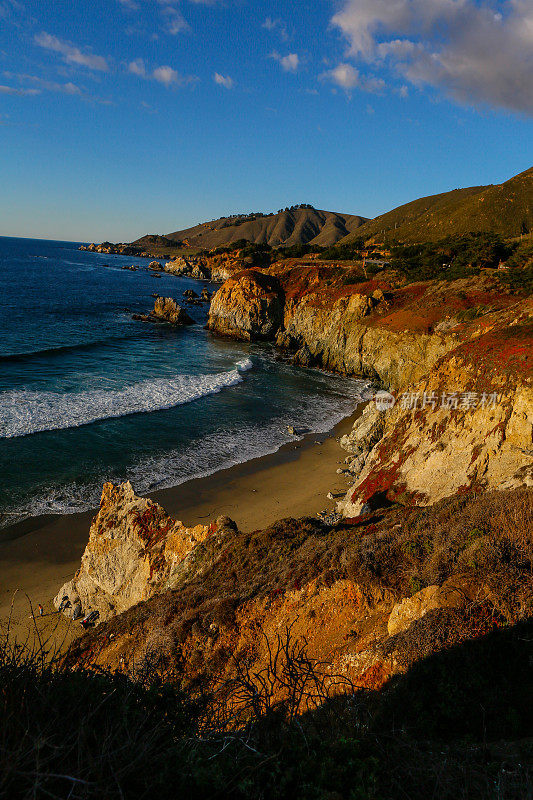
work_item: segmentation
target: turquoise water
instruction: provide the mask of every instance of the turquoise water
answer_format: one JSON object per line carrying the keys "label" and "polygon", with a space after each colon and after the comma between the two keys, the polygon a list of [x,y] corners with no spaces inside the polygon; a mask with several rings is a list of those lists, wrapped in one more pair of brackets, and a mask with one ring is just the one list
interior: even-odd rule
{"label": "turquoise water", "polygon": [[[144,259],[79,252],[75,243],[0,238],[0,525],[36,514],[76,512],[98,504],[103,481],[130,479],[139,493],[175,485],[276,450],[290,438],[286,425],[294,424],[324,433],[355,408],[365,384],[313,370],[297,368],[279,361],[270,345],[243,344],[215,338],[204,330],[207,306],[187,309],[198,325],[180,329],[132,321],[131,313],[147,311],[153,304],[152,292],[179,299],[187,288],[201,289],[199,282],[167,275],[154,279]],[[121,270],[122,265],[139,264],[138,272]]]}

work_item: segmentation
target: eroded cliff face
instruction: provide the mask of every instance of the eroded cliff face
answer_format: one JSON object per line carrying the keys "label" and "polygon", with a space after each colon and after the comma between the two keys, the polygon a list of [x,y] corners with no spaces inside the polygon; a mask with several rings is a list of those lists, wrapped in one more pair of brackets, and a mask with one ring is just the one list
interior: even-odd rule
{"label": "eroded cliff face", "polygon": [[97,610],[101,622],[168,588],[184,568],[187,557],[197,544],[227,528],[232,529],[233,523],[226,518],[221,518],[209,525],[186,528],[181,522],[171,519],[160,506],[150,500],[136,496],[131,485],[128,481],[118,487],[108,482],[104,485],[100,508],[90,528],[89,540],[81,560],[81,565],[75,577],[61,588],[53,602],[58,609],[66,597],[70,604],[64,613],[76,619]]}
{"label": "eroded cliff face", "polygon": [[229,279],[212,297],[208,323],[208,329],[229,337],[245,340],[272,339],[282,322],[283,310],[283,293],[278,280],[274,277],[255,270],[247,270]]}
{"label": "eroded cliff face", "polygon": [[[337,508],[347,517],[356,516],[379,502],[390,501],[428,505],[458,492],[481,491],[533,485],[533,366],[531,342],[533,338],[532,312],[529,303],[524,303],[512,325],[501,325],[501,318],[491,331],[475,337],[440,359],[429,374],[402,393],[396,392],[396,403],[393,409],[381,412],[372,403],[366,415],[356,422],[352,434],[340,443],[355,454],[350,468],[354,475],[354,485]],[[370,436],[366,418],[379,428],[380,438]]]}
{"label": "eroded cliff face", "polygon": [[209,317],[208,328],[217,334],[238,338],[271,338],[282,348],[293,353],[295,362],[307,366],[318,366],[345,374],[371,377],[386,386],[400,387],[419,378],[445,353],[457,345],[458,337],[454,333],[435,331],[431,318],[422,322],[415,311],[419,298],[428,288],[424,285],[402,290],[392,288],[397,280],[392,276],[380,280],[344,285],[343,270],[320,268],[300,269],[273,274],[273,269],[260,272],[248,270],[234,275],[213,296]]}
{"label": "eroded cliff face", "polygon": [[331,308],[313,303],[314,297],[306,298],[285,314],[285,329],[280,331],[276,339],[278,345],[289,350],[295,351],[294,362],[306,366],[318,366],[348,375],[367,376],[385,386],[403,386],[423,375],[441,355],[454,346],[453,338],[438,334],[433,335],[406,331],[397,331],[366,325],[363,318],[372,310],[365,295],[356,294],[337,300]]}
{"label": "eroded cliff face", "polygon": [[[387,272],[379,280],[347,284],[346,274],[336,270],[295,268],[277,272],[275,292],[270,284],[268,293],[256,278],[252,282],[246,272],[236,275],[216,293],[210,310],[209,329],[224,335],[253,338],[259,330],[292,354],[296,364],[321,367],[348,375],[367,376],[394,393],[397,403],[374,428],[367,430],[365,414],[357,423],[351,442],[357,445],[350,466],[355,483],[337,509],[347,517],[356,516],[381,500],[426,505],[462,491],[530,485],[533,475],[532,413],[533,303],[502,293],[495,278],[489,274],[450,283],[436,281],[404,285]],[[268,303],[276,297],[275,313]],[[280,320],[279,303],[284,309]]]}

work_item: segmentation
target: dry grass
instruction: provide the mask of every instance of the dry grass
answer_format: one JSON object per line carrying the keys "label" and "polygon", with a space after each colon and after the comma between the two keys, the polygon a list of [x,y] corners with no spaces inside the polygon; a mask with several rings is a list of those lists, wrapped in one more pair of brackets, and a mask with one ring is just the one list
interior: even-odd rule
{"label": "dry grass", "polygon": [[512,622],[521,619],[533,610],[533,492],[530,488],[505,492],[493,492],[477,496],[458,496],[424,509],[406,509],[392,525],[384,526],[362,539],[360,547],[347,568],[353,580],[379,581],[405,597],[426,586],[440,584],[454,575],[467,575],[490,590],[494,608]]}
{"label": "dry grass", "polygon": [[[345,579],[356,585],[370,606],[386,590],[394,601],[453,577],[470,592],[472,599],[484,599],[488,620],[515,623],[533,613],[533,589],[532,572],[533,490],[516,490],[475,496],[456,497],[425,509],[392,508],[353,525],[342,524],[329,529],[314,519],[283,520],[265,530],[246,534],[237,531],[220,542],[208,539],[194,550],[180,586],[138,605],[80,638],[71,648],[70,655],[75,663],[82,663],[106,650],[112,633],[114,643],[122,639],[138,660],[155,648],[166,659],[169,667],[191,679],[208,682],[230,664],[233,653],[229,644],[250,607],[269,606],[312,583],[317,589],[330,587]],[[457,641],[462,641],[466,623],[457,621]],[[471,635],[478,631],[471,617]]]}

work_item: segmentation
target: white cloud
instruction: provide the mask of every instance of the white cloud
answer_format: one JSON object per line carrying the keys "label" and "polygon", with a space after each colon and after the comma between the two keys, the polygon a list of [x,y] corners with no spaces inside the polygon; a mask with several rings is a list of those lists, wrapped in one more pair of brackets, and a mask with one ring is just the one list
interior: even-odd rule
{"label": "white cloud", "polygon": [[220,85],[228,89],[232,89],[234,85],[233,79],[229,76],[224,76],[216,72],[215,71],[213,78],[216,84]]}
{"label": "white cloud", "polygon": [[37,89],[16,88],[4,85],[0,85],[0,94],[4,94],[20,96],[29,96],[41,94],[41,91]]}
{"label": "white cloud", "polygon": [[189,25],[179,10],[169,5],[164,8],[162,12],[166,18],[167,22],[167,32],[173,35],[189,30]]}
{"label": "white cloud", "polygon": [[347,90],[353,89],[359,86],[360,80],[359,71],[351,65],[347,63],[342,63],[333,69],[323,73],[322,77],[330,80],[337,85]]}
{"label": "white cloud", "polygon": [[128,64],[128,72],[137,76],[145,78],[146,76],[146,68],[143,59],[137,58]]}
{"label": "white cloud", "polygon": [[435,87],[460,103],[485,104],[533,114],[533,0],[509,0],[497,2],[490,0],[345,0],[344,6],[331,20],[343,32],[349,43],[348,56],[384,68],[389,67],[413,85]]}
{"label": "white cloud", "polygon": [[361,75],[360,72],[349,63],[341,63],[334,68],[323,73],[320,77],[323,80],[328,80],[348,92],[357,88],[369,92],[381,92],[385,87],[385,82],[381,79]]}
{"label": "white cloud", "polygon": [[21,89],[14,89],[10,87],[3,86],[3,93],[26,95],[36,95],[45,92],[59,93],[77,97],[84,100],[105,104],[112,102],[101,98],[95,97],[87,93],[83,88],[72,82],[59,82],[47,80],[37,76],[29,74],[8,72],[6,70],[2,75],[12,81],[16,81],[21,85]]}
{"label": "white cloud", "polygon": [[299,56],[295,53],[290,53],[286,56],[282,56],[275,51],[271,54],[271,58],[277,61],[285,71],[290,72],[297,72],[300,62]]}
{"label": "white cloud", "polygon": [[173,36],[191,29],[180,10],[176,7],[177,3],[177,0],[157,0],[157,4],[160,6],[161,12],[165,20],[165,31]]}
{"label": "white cloud", "polygon": [[182,86],[195,83],[199,80],[197,76],[189,75],[181,75],[178,71],[167,65],[156,67],[152,70],[148,68],[142,58],[138,58],[125,65],[127,72],[140,78],[144,79],[157,81],[168,88],[178,86]]}
{"label": "white cloud", "polygon": [[35,36],[34,41],[41,47],[59,53],[63,58],[66,63],[84,66],[90,69],[102,71],[108,71],[108,62],[104,57],[95,55],[91,53],[83,52],[78,48],[56,37],[45,32],[43,32]]}
{"label": "white cloud", "polygon": [[[174,35],[191,30],[190,26],[179,7],[181,0],[144,0],[144,5],[142,0],[116,0],[120,5],[127,10],[132,11],[138,11],[145,10],[150,14],[154,14],[154,9],[159,14],[163,22],[163,30],[169,34]],[[189,0],[189,2],[196,4],[213,5],[219,0]],[[138,33],[145,33],[147,32],[137,26],[130,26],[127,30],[127,34]],[[158,38],[155,34],[153,38]]]}
{"label": "white cloud", "polygon": [[289,37],[287,32],[286,27],[282,20],[278,18],[276,19],[269,16],[265,20],[262,25],[263,28],[271,32],[277,32],[283,41],[288,41]]}
{"label": "white cloud", "polygon": [[152,77],[157,81],[168,87],[179,82],[180,77],[178,72],[169,66],[161,66],[153,70]]}
{"label": "white cloud", "polygon": [[42,89],[48,91],[62,93],[70,95],[81,95],[82,91],[79,86],[71,82],[61,83],[52,81],[48,81],[34,76],[24,75],[19,78],[30,82]]}

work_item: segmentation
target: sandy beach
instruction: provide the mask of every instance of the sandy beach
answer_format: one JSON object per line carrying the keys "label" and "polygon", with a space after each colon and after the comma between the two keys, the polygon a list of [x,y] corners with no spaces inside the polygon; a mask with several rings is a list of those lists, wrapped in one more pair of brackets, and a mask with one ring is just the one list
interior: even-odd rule
{"label": "sandy beach", "polygon": [[[192,480],[173,488],[158,491],[150,495],[173,516],[190,525],[214,519],[222,514],[230,516],[244,532],[264,528],[278,519],[286,517],[314,516],[319,511],[333,508],[334,503],[326,498],[327,492],[344,493],[349,485],[346,478],[335,473],[347,454],[339,446],[338,439],[349,430],[364,408],[361,404],[354,414],[341,422],[327,435],[310,434],[302,440],[287,444],[277,452],[221,471],[211,476]],[[36,621],[42,635],[54,633],[52,638],[70,640],[81,631],[78,627],[71,627],[54,612],[52,601],[60,586],[75,574],[88,539],[89,529],[95,510],[78,514],[32,518],[0,532],[0,630],[11,617],[11,630],[19,638],[24,637],[33,629],[30,600],[35,610],[40,602],[44,608],[44,616]]]}

